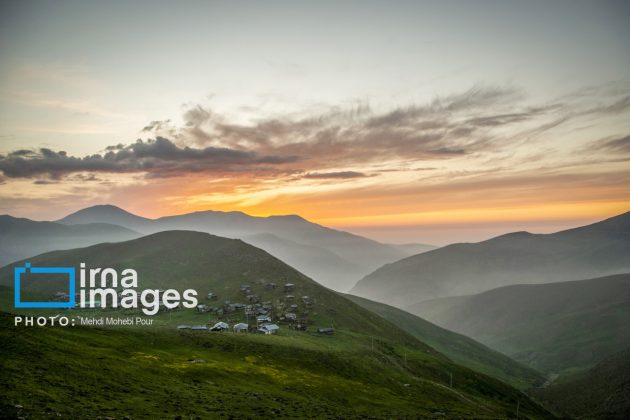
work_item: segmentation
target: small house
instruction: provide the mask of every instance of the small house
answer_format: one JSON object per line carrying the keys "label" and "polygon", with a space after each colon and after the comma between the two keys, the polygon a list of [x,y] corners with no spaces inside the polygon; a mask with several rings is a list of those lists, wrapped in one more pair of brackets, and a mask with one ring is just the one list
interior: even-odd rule
{"label": "small house", "polygon": [[199,313],[203,313],[207,311],[208,310],[208,306],[204,304],[200,304],[196,306],[198,314]]}
{"label": "small house", "polygon": [[287,292],[292,292],[294,290],[295,286],[293,283],[286,283],[284,286],[284,291]]}
{"label": "small house", "polygon": [[178,325],[177,328],[177,330],[190,330],[191,328],[191,326],[187,325]]}
{"label": "small house", "polygon": [[297,315],[294,313],[289,312],[284,315],[286,320],[290,321],[292,322],[297,320]]}
{"label": "small house", "polygon": [[247,332],[249,327],[248,324],[244,323],[238,323],[233,326],[233,328],[234,332],[239,333],[243,332]]}
{"label": "small house", "polygon": [[218,297],[215,293],[211,292],[210,291],[207,295],[207,299],[210,300],[217,300],[218,298]]}
{"label": "small house", "polygon": [[194,325],[190,327],[191,330],[196,331],[208,331],[208,327],[204,325]]}
{"label": "small house", "polygon": [[275,290],[277,288],[277,284],[272,282],[266,284],[265,287],[268,290]]}
{"label": "small house", "polygon": [[318,328],[317,331],[319,334],[332,335],[333,335],[335,331],[334,328],[330,327],[326,327],[324,328]]}
{"label": "small house", "polygon": [[229,309],[229,312],[239,311],[244,309],[246,305],[242,303],[234,303],[228,305]]}
{"label": "small house", "polygon": [[269,323],[271,322],[271,318],[267,315],[258,315],[256,319],[258,324],[263,323]]}
{"label": "small house", "polygon": [[278,325],[274,324],[264,324],[258,328],[258,332],[261,333],[269,335],[271,334],[275,334],[279,331],[280,327]]}
{"label": "small house", "polygon": [[217,322],[214,326],[210,328],[210,331],[219,332],[227,331],[229,329],[229,325],[227,323],[223,322]]}

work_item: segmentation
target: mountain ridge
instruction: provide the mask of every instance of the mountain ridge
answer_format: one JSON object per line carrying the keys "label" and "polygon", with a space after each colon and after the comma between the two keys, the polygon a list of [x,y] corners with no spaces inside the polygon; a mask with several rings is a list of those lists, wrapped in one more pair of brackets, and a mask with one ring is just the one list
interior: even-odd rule
{"label": "mountain ridge", "polygon": [[444,328],[469,336],[482,343],[546,374],[587,368],[605,357],[630,346],[630,287],[630,273],[591,279],[541,284],[510,285],[473,295],[449,297],[426,301],[408,307],[409,311]]}
{"label": "mountain ridge", "polygon": [[30,256],[54,250],[74,248],[78,246],[86,246],[104,242],[117,242],[138,237],[139,233],[123,227],[106,223],[95,223],[71,225],[65,225],[53,222],[41,221],[35,221],[24,218],[18,218],[8,215],[1,215],[0,220],[0,266]]}
{"label": "mountain ridge", "polygon": [[630,211],[592,224],[549,234],[538,234],[515,232],[495,237],[482,242],[453,244],[386,264],[363,278],[351,289],[350,293],[402,307],[426,300],[443,297],[473,294],[507,285],[571,280],[630,272],[630,215]]}
{"label": "mountain ridge", "polygon": [[334,259],[341,258],[347,265],[357,267],[356,271],[351,275],[345,270],[324,274],[313,271],[299,254],[294,256],[289,251],[283,254],[285,262],[301,271],[307,271],[312,274],[321,274],[315,280],[338,291],[346,291],[363,276],[385,263],[400,259],[408,254],[397,248],[347,232],[329,228],[309,221],[297,215],[256,217],[240,212],[220,212],[209,210],[151,219],[140,217],[112,205],[99,205],[80,210],[59,220],[58,223],[71,224],[88,221],[93,222],[102,221],[116,223],[144,234],[148,234],[170,230],[194,230],[231,238],[241,238],[263,233],[272,234],[282,239],[292,241],[301,245],[312,246],[327,250],[337,256],[322,265],[332,267],[340,265]]}

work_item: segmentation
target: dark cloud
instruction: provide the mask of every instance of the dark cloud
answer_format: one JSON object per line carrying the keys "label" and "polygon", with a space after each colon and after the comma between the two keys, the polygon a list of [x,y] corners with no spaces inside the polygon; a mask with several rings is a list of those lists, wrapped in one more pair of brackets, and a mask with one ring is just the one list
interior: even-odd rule
{"label": "dark cloud", "polygon": [[612,114],[617,114],[625,111],[630,108],[630,95],[622,98],[616,102],[610,105],[603,107],[602,112]]}
{"label": "dark cloud", "polygon": [[[508,150],[581,116],[625,111],[629,103],[624,92],[618,85],[605,100],[599,100],[595,106],[583,102],[583,92],[539,106],[520,106],[525,94],[520,90],[508,87],[476,86],[462,93],[439,97],[425,104],[415,104],[377,113],[365,103],[346,110],[334,107],[319,115],[302,118],[276,116],[249,124],[236,124],[212,110],[196,105],[184,113],[184,126],[176,129],[168,125],[162,131],[181,143],[254,151],[265,156],[302,156],[304,159],[296,170],[319,172],[332,168],[379,162],[451,159],[467,155],[490,153]],[[276,164],[273,159],[267,159],[270,165]],[[506,128],[513,133],[507,136]]]}
{"label": "dark cloud", "polygon": [[235,124],[212,110],[196,105],[183,114],[184,124],[179,130],[155,120],[147,126],[183,143],[204,146],[225,147],[238,150],[252,150],[264,155],[277,156],[302,156],[309,160],[304,162],[302,170],[315,170],[377,161],[397,159],[421,160],[428,159],[446,159],[459,155],[477,152],[488,147],[486,132],[497,127],[532,118],[544,112],[544,110],[527,109],[516,114],[512,109],[522,94],[518,89],[477,86],[463,93],[436,98],[427,104],[402,107],[376,114],[367,104],[359,104],[349,109],[331,108],[323,114],[305,118],[277,117],[260,120],[252,124]]}
{"label": "dark cloud", "polygon": [[29,156],[34,154],[34,152],[32,150],[20,149],[9,153],[9,156],[19,157],[22,156]]}
{"label": "dark cloud", "polygon": [[493,115],[469,119],[466,123],[475,126],[499,126],[506,125],[512,123],[520,122],[528,120],[535,114],[527,112],[519,113],[497,115]]}
{"label": "dark cloud", "polygon": [[446,147],[443,147],[438,149],[432,150],[430,152],[437,155],[461,155],[466,154],[466,151],[463,149],[450,148]]}
{"label": "dark cloud", "polygon": [[[423,105],[415,104],[378,113],[364,103],[348,109],[331,108],[326,112],[311,117],[279,116],[258,120],[249,124],[236,124],[221,114],[199,105],[192,106],[183,114],[184,126],[176,127],[168,120],[153,120],[143,128],[143,132],[150,132],[156,139],[108,146],[102,154],[80,157],[46,148],[35,150],[20,149],[0,156],[0,172],[6,177],[40,178],[46,175],[52,178],[64,177],[74,173],[143,173],[150,177],[176,176],[188,173],[225,173],[248,172],[255,176],[262,174],[305,174],[313,178],[358,178],[351,171],[333,172],[338,168],[397,163],[407,166],[425,161],[456,159],[466,156],[478,157],[486,154],[491,160],[498,152],[507,155],[516,147],[537,140],[537,136],[585,115],[597,118],[616,113],[627,112],[630,107],[630,95],[617,84],[608,96],[584,102],[585,92],[579,92],[539,106],[522,106],[523,93],[519,89],[477,86],[462,93],[436,98]],[[626,143],[618,139],[618,143],[601,144],[597,147],[611,151],[626,151]]]}
{"label": "dark cloud", "polygon": [[630,135],[622,137],[613,139],[601,140],[595,143],[594,146],[596,149],[609,152],[626,154],[630,154]]}
{"label": "dark cloud", "polygon": [[332,172],[318,173],[316,172],[312,173],[308,173],[303,176],[303,178],[310,179],[346,179],[368,177],[365,173],[353,171],[341,171],[339,172]]}
{"label": "dark cloud", "polygon": [[201,148],[179,147],[167,139],[159,137],[154,140],[146,141],[140,140],[128,146],[111,148],[105,153],[82,157],[68,156],[66,152],[42,148],[37,151],[0,156],[0,169],[4,176],[12,178],[29,178],[47,175],[54,179],[73,173],[82,172],[96,172],[119,173],[145,172],[152,176],[173,176],[192,172],[251,171],[265,164],[281,164],[298,161],[298,156],[278,156],[260,155],[254,152],[226,148],[210,147]]}
{"label": "dark cloud", "polygon": [[170,120],[155,120],[153,121],[152,121],[146,126],[142,129],[142,132],[150,132],[162,130],[170,125]]}

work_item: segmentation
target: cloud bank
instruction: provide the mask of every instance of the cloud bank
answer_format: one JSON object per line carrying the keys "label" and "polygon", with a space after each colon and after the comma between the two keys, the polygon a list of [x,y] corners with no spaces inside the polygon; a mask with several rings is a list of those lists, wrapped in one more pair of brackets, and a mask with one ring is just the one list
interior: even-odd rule
{"label": "cloud bank", "polygon": [[46,175],[56,179],[69,174],[80,172],[128,173],[143,172],[156,176],[173,176],[189,173],[213,171],[245,171],[267,165],[281,165],[299,160],[296,156],[284,156],[262,155],[253,152],[211,146],[203,148],[179,147],[169,140],[158,136],[155,140],[138,141],[129,145],[108,146],[106,153],[82,157],[69,156],[65,151],[55,151],[45,148],[34,151],[30,150],[16,150],[6,155],[0,155],[0,170],[8,178],[28,178]]}
{"label": "cloud bank", "polygon": [[[554,140],[544,136],[548,131],[569,126],[572,121],[591,121],[626,113],[630,110],[630,83],[617,83],[612,90],[610,86],[594,87],[567,95],[550,103],[538,105],[525,104],[526,94],[515,88],[478,86],[461,93],[437,98],[425,104],[416,104],[383,111],[375,111],[365,104],[348,109],[331,107],[326,113],[304,117],[288,115],[263,118],[248,124],[237,124],[211,109],[198,105],[190,107],[183,115],[183,124],[178,127],[169,120],[153,120],[140,130],[151,138],[128,144],[111,145],[101,153],[88,156],[76,156],[47,148],[16,150],[0,156],[0,179],[23,178],[48,178],[58,180],[77,173],[143,174],[148,177],[176,177],[191,174],[251,174],[280,177],[300,173],[302,179],[360,179],[375,173],[383,173],[398,166],[425,162],[491,159],[491,156],[508,156],[525,144],[538,144],[541,148],[553,146]],[[600,153],[626,153],[630,148],[627,135],[596,143],[590,150]]]}

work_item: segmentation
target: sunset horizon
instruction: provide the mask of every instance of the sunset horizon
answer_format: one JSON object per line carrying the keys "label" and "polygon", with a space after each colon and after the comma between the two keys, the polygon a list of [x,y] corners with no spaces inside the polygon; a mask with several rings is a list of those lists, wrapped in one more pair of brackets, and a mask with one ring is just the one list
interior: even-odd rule
{"label": "sunset horizon", "polygon": [[[238,3],[191,2],[185,12],[172,5],[145,9],[140,2],[120,8],[69,1],[59,5],[6,3],[0,45],[0,212],[46,221],[98,203],[110,203],[151,218],[202,210],[241,211],[254,216],[297,214],[314,222],[393,242],[425,241],[438,244],[478,240],[514,230],[546,232],[605,218],[630,209],[630,60],[624,40],[630,37],[623,19],[624,4],[612,1],[603,6],[557,2],[540,13],[540,5],[482,3],[485,9],[466,3],[453,8],[442,2],[401,2],[391,8],[376,2],[357,7],[276,2],[267,6],[246,2],[248,13],[239,14]],[[106,41],[108,46],[93,52],[90,47]],[[82,35],[66,38],[68,32]]]}

